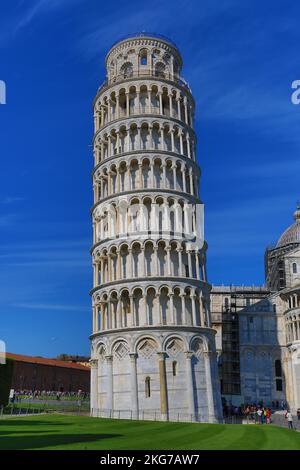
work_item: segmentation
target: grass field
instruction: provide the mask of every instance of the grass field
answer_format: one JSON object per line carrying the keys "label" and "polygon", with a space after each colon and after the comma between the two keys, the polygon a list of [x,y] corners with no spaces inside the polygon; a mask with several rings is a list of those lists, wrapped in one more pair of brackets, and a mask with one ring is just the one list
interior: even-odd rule
{"label": "grass field", "polygon": [[56,401],[41,403],[37,403],[34,401],[31,402],[17,402],[12,405],[7,406],[4,410],[4,414],[10,414],[12,407],[15,413],[17,409],[18,411],[20,408],[25,415],[27,409],[30,413],[30,411],[34,410],[38,410],[45,411],[43,410],[60,411],[62,412],[67,411],[78,411],[79,409],[82,411],[90,411],[90,402],[81,402],[81,405],[79,407],[78,402],[73,401],[65,402]]}
{"label": "grass field", "polygon": [[232,449],[265,450],[269,449],[300,450],[300,433],[269,425],[218,425],[183,423],[170,423],[100,419],[81,416],[69,416],[56,414],[27,417],[0,419],[0,449],[54,449],[93,450],[111,450],[115,449],[124,450],[180,450],[184,449],[201,450]]}

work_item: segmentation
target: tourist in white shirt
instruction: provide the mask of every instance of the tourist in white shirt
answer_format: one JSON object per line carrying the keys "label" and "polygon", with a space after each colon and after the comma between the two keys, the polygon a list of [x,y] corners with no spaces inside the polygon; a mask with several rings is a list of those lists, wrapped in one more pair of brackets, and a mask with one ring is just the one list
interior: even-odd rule
{"label": "tourist in white shirt", "polygon": [[257,413],[258,417],[258,421],[261,425],[263,423],[262,418],[263,414],[263,410],[260,408],[258,408]]}
{"label": "tourist in white shirt", "polygon": [[291,412],[289,411],[291,410],[287,410],[285,415],[285,419],[286,418],[288,423],[288,427],[289,429],[293,429],[293,417]]}

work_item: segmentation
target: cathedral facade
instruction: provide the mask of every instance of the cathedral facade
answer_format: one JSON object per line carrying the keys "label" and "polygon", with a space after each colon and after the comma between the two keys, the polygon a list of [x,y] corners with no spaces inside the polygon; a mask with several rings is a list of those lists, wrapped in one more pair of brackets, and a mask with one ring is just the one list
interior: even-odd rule
{"label": "cathedral facade", "polygon": [[265,286],[213,286],[211,296],[212,323],[217,332],[216,338],[221,389],[223,400],[234,405],[249,403],[261,403],[275,408],[288,405],[295,412],[300,406],[300,206],[294,214],[294,222],[279,239],[275,248],[267,249],[265,255],[265,267],[266,279]]}
{"label": "cathedral facade", "polygon": [[190,421],[217,422],[222,419],[222,411],[215,339],[215,331],[212,327],[210,308],[210,286],[206,277],[206,244],[202,237],[202,205],[199,193],[200,170],[196,161],[196,137],[194,129],[195,103],[189,86],[181,76],[182,58],[176,46],[168,39],[152,34],[137,34],[120,41],[111,48],[106,57],[107,80],[100,87],[94,101],[94,157],[93,186],[94,190],[92,255],[94,272],[94,285],[91,293],[93,305],[93,322],[91,372],[91,415],[104,417]]}

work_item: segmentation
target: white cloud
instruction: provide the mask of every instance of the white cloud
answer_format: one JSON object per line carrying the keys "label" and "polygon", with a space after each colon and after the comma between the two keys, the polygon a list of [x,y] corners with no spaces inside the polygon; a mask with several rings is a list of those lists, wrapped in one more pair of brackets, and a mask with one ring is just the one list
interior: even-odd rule
{"label": "white cloud", "polygon": [[12,303],[11,306],[24,309],[50,310],[57,311],[75,311],[80,312],[89,311],[91,306],[67,305],[49,304],[37,303]]}
{"label": "white cloud", "polygon": [[27,0],[26,5],[30,4],[28,8],[24,8],[24,1],[21,5],[22,10],[18,18],[15,23],[14,32],[17,33],[23,28],[28,26],[38,17],[43,14],[55,11],[68,7],[73,6],[77,3],[84,0],[37,0],[29,2]]}
{"label": "white cloud", "polygon": [[[18,246],[12,245],[1,246],[0,253],[0,258],[2,261],[2,267],[4,264],[8,267],[43,267],[76,268],[90,268],[91,264],[89,253],[90,242],[85,240],[71,241],[46,241],[43,243],[39,242],[38,244],[22,244]],[[0,219],[0,227],[1,225],[1,217]],[[6,222],[4,218],[3,223]]]}
{"label": "white cloud", "polygon": [[0,227],[4,227],[3,228],[11,226],[17,220],[17,216],[14,214],[6,214],[4,215],[0,215]]}
{"label": "white cloud", "polygon": [[7,205],[17,202],[23,201],[25,199],[21,197],[9,196],[3,196],[5,197],[0,197],[0,204]]}

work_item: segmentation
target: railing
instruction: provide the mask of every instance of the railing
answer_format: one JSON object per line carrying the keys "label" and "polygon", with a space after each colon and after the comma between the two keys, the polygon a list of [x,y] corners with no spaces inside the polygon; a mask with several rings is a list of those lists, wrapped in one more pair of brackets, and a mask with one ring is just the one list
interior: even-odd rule
{"label": "railing", "polygon": [[[285,412],[281,413],[282,412],[278,412],[271,415],[271,423],[277,426],[281,427],[288,428],[288,423],[286,418],[285,417]],[[293,415],[293,428],[297,430],[298,431],[300,431],[300,421],[297,416]]]}
{"label": "railing", "polygon": [[125,80],[138,78],[143,77],[141,78],[154,77],[159,79],[163,79],[172,81],[188,90],[190,93],[191,91],[190,86],[186,80],[181,77],[174,75],[169,72],[165,72],[157,71],[150,69],[136,70],[134,69],[127,72],[114,76],[110,79],[105,80],[100,86],[97,91],[97,95],[100,91],[102,92],[110,86]]}
{"label": "railing", "polygon": [[208,419],[204,419],[201,415],[195,414],[171,411],[166,414],[162,414],[160,410],[141,410],[137,413],[136,411],[132,410],[121,410],[101,409],[95,408],[91,410],[91,416],[101,418],[114,419],[118,419],[150,421],[158,421],[181,422],[187,422],[208,423],[209,421]]}
{"label": "railing", "polygon": [[[141,114],[153,114],[158,115],[160,114],[160,110],[159,106],[132,106],[129,109],[128,115],[126,109],[120,108],[118,117],[117,118],[117,113],[115,110],[111,112],[111,119],[109,120],[108,121],[107,116],[104,121],[104,125],[108,124],[117,119],[121,119],[130,116],[137,116]],[[170,117],[170,112],[165,110],[164,114],[160,116],[166,117]]]}
{"label": "railing", "polygon": [[166,42],[167,42],[177,49],[176,45],[172,40],[165,36],[161,34],[155,33],[141,32],[137,32],[139,33],[132,33],[122,37],[116,41],[112,44],[111,49],[121,42],[132,39],[139,38],[149,38],[160,39]]}
{"label": "railing", "polygon": [[89,401],[76,401],[68,403],[66,401],[62,402],[52,400],[43,402],[42,400],[36,402],[33,400],[29,402],[20,400],[21,401],[4,406],[0,407],[0,418],[5,418],[9,416],[24,416],[43,413],[56,413],[58,412],[63,414],[68,413],[84,414],[88,415],[90,410],[90,405]]}
{"label": "railing", "polygon": [[[136,106],[129,107],[129,111],[127,114],[127,110],[122,108],[119,109],[119,115],[115,110],[111,111],[111,116],[109,120],[105,114],[103,125],[97,129],[97,131],[101,129],[107,125],[118,119],[123,119],[129,117],[144,115],[152,115],[159,116],[163,118],[173,118],[179,120],[179,116],[177,110],[173,109],[172,117],[169,109],[164,109],[162,114],[160,110],[159,106]],[[185,123],[185,120],[181,117],[181,121]]]}

